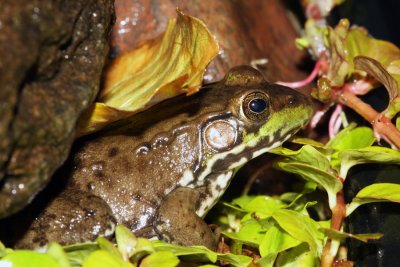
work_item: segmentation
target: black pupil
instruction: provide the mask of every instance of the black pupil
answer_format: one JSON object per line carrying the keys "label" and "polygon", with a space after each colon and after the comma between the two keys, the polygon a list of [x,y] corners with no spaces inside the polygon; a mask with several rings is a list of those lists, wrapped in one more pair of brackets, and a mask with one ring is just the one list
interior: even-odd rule
{"label": "black pupil", "polygon": [[260,98],[257,98],[250,101],[249,106],[250,110],[256,113],[260,113],[264,111],[267,105],[267,104],[265,100]]}

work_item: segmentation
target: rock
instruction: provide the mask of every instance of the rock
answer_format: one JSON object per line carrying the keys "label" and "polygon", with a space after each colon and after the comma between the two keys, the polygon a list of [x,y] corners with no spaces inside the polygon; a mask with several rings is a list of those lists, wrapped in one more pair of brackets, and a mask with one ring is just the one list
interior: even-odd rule
{"label": "rock", "polygon": [[67,156],[74,137],[75,123],[82,112],[94,100],[100,84],[101,74],[108,52],[107,38],[114,18],[113,0],[59,0],[55,1],[45,0],[5,0],[0,5],[0,113],[2,117],[0,121],[0,219],[18,211],[31,201],[36,194],[45,186],[56,169],[63,163]]}
{"label": "rock", "polygon": [[201,0],[183,1],[179,0],[120,0],[115,3],[117,17],[115,26],[112,31],[111,43],[114,56],[133,49],[145,41],[155,38],[163,32],[169,19],[176,17],[176,7],[188,15],[194,16],[202,20],[216,38],[220,47],[220,53],[209,65],[204,79],[206,83],[221,80],[227,71],[234,66],[245,64],[249,65],[252,60],[264,58],[269,62],[260,69],[270,81],[293,81],[300,80],[307,76],[307,70],[302,69],[306,53],[297,49],[295,45],[295,40],[298,36],[284,1],[276,0],[265,1],[251,0],[223,1]]}

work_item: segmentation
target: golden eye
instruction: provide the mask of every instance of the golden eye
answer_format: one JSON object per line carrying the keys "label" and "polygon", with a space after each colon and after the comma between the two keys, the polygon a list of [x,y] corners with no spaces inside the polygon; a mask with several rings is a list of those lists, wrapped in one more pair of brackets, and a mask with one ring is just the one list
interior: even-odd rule
{"label": "golden eye", "polygon": [[269,115],[269,99],[267,95],[261,92],[252,92],[245,97],[242,106],[243,112],[246,117],[251,120],[262,120],[268,117]]}

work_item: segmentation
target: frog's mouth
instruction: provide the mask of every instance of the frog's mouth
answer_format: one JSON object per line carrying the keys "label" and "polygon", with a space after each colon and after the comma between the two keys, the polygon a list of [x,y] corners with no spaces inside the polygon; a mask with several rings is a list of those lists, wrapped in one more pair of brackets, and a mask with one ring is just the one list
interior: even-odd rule
{"label": "frog's mouth", "polygon": [[208,159],[206,166],[200,170],[197,180],[197,186],[202,186],[209,175],[217,175],[231,171],[233,171],[237,168],[243,165],[252,159],[277,147],[286,141],[305,125],[306,122],[299,122],[298,124],[277,132],[272,135],[262,136],[256,138],[252,140],[252,143],[248,142],[244,142],[231,150],[214,155],[212,158]]}
{"label": "frog's mouth", "polygon": [[213,158],[211,158],[212,163],[205,168],[198,177],[197,181],[190,186],[197,187],[201,187],[206,186],[208,191],[205,197],[196,212],[201,217],[206,214],[222,195],[232,179],[235,169],[243,165],[252,159],[281,145],[281,144],[294,135],[297,131],[303,127],[305,123],[300,123],[287,131],[281,131],[271,136],[267,136],[261,137],[263,140],[258,140],[257,145],[253,147],[248,147],[244,144],[235,148],[228,152],[218,154]]}

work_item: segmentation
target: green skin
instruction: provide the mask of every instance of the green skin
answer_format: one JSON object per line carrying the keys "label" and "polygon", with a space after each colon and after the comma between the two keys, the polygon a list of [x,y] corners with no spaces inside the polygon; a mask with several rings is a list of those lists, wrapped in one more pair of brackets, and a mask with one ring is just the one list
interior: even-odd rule
{"label": "green skin", "polygon": [[[51,201],[18,242],[17,247],[41,247],[54,240],[64,244],[68,244],[93,240],[99,236],[111,237],[116,223],[124,224],[139,236],[154,237],[178,244],[187,245],[203,245],[214,249],[217,241],[214,234],[202,218],[221,196],[229,184],[235,169],[254,157],[279,145],[305,125],[313,114],[313,109],[309,100],[301,94],[289,88],[267,83],[259,72],[247,66],[240,66],[231,70],[223,81],[203,88],[198,94],[188,97],[182,96],[164,102],[130,119],[133,129],[126,127],[114,128],[113,135],[105,133],[102,137],[78,143],[78,148],[72,159],[73,166],[67,175],[67,185],[59,195]],[[248,104],[255,98],[262,98],[267,104],[262,112],[252,112]]]}

